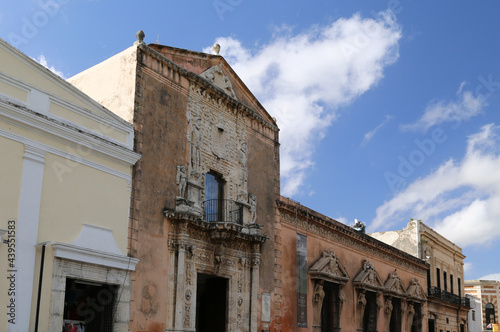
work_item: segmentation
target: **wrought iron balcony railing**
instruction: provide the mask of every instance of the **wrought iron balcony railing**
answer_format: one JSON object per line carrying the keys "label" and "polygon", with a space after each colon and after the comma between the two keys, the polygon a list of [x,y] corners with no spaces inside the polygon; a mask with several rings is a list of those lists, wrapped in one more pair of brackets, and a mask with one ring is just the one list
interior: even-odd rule
{"label": "wrought iron balcony railing", "polygon": [[428,290],[428,295],[431,297],[437,298],[456,305],[465,307],[470,308],[470,299],[465,297],[461,297],[457,295],[440,289],[441,288],[434,287],[430,287]]}
{"label": "wrought iron balcony railing", "polygon": [[231,200],[223,200],[214,199],[203,202],[203,220],[210,222],[229,222],[236,223],[242,225],[242,206],[235,201]]}

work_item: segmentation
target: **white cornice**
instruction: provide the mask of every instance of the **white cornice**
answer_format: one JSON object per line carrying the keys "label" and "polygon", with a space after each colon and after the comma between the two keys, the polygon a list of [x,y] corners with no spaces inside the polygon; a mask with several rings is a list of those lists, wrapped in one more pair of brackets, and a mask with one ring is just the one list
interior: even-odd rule
{"label": "white cornice", "polygon": [[58,86],[82,101],[91,105],[107,114],[112,118],[119,122],[123,122],[125,124],[129,123],[103,106],[67,81],[39,63],[2,39],[0,37],[0,48],[2,48],[16,57],[26,65],[31,68],[37,71]]}
{"label": "white cornice", "polygon": [[14,103],[9,100],[4,100],[0,99],[0,118],[4,121],[17,126],[70,146],[79,150],[84,150],[97,156],[127,166],[133,165],[141,156],[123,145],[120,145],[66,123],[53,119],[41,114],[28,109],[25,106]]}
{"label": "white cornice", "polygon": [[135,271],[135,266],[139,263],[138,259],[122,255],[100,251],[64,243],[54,243],[52,246],[54,257],[62,258],[77,261],[83,262],[131,271]]}
{"label": "white cornice", "polygon": [[11,132],[0,129],[0,136],[10,139],[23,144],[26,146],[30,146],[38,149],[61,157],[70,160],[93,168],[124,179],[130,182],[132,177],[131,174],[121,172],[109,167],[103,165],[69,153],[53,147],[46,145],[24,137],[11,133]]}

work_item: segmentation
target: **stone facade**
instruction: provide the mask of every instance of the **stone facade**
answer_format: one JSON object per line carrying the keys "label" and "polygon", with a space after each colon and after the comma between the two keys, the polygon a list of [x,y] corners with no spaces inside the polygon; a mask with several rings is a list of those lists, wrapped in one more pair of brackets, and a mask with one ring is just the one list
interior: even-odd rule
{"label": "stone facade", "polygon": [[[480,299],[480,305],[472,309],[475,311],[476,320],[481,322],[482,331],[491,330],[491,328],[486,328],[490,323],[495,324],[499,324],[500,315],[499,317],[500,293],[500,282],[495,280],[467,280],[465,283],[465,292],[479,299]],[[477,330],[481,332],[481,329]]]}
{"label": "stone facade", "polygon": [[[130,221],[130,252],[133,257],[141,257],[132,281],[131,331],[259,331],[269,329],[280,313],[272,303],[276,299],[274,271],[274,239],[277,212],[275,202],[279,196],[279,154],[278,129],[275,122],[235,74],[222,57],[157,45],[138,44],[101,64],[72,78],[72,82],[133,123],[136,128],[135,150],[143,156],[134,169]],[[135,82],[133,100],[112,81],[106,91],[93,91],[96,82],[106,82],[111,76]],[[270,308],[269,317],[261,318],[263,297],[265,306]],[[109,98],[110,90],[117,98]]]}
{"label": "stone facade", "polygon": [[428,317],[429,331],[451,331],[462,332],[467,330],[467,314],[470,309],[470,301],[465,297],[463,264],[464,256],[460,247],[451,242],[419,220],[411,220],[403,230],[373,233],[369,235],[408,253],[429,263],[429,268],[427,278],[428,308]]}

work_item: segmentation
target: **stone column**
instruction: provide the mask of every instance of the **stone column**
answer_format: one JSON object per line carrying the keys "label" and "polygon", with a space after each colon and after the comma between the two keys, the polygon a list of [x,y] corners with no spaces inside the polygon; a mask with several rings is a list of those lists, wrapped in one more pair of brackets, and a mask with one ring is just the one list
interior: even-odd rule
{"label": "stone column", "polygon": [[175,316],[175,329],[179,331],[183,329],[184,321],[184,312],[185,298],[184,294],[185,284],[185,255],[186,257],[185,248],[186,248],[185,244],[181,242],[178,247],[178,255],[177,276],[176,293]]}
{"label": "stone column", "polygon": [[253,252],[253,258],[251,262],[251,279],[250,302],[250,332],[257,332],[257,328],[258,324],[257,320],[258,310],[258,298],[259,276],[260,254]]}
{"label": "stone column", "polygon": [[18,212],[18,219],[16,223],[16,253],[15,264],[12,268],[13,272],[8,274],[15,274],[16,290],[16,317],[15,324],[8,324],[8,331],[29,331],[31,306],[33,295],[34,276],[36,275],[38,280],[38,273],[34,271],[35,266],[36,250],[35,245],[37,244],[40,209],[46,151],[33,146],[25,145],[22,176]]}

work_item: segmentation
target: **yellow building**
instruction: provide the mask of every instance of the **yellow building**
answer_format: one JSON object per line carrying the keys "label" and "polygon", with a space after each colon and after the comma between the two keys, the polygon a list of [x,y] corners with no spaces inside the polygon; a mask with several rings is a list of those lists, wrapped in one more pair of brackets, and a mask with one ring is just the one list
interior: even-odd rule
{"label": "yellow building", "polygon": [[0,236],[0,271],[4,271],[0,280],[0,331],[60,331],[70,323],[86,325],[86,331],[128,331],[131,272],[139,260],[127,257],[130,194],[132,178],[131,169],[140,156],[133,151],[134,128],[64,80],[4,41],[0,39],[0,184]]}

